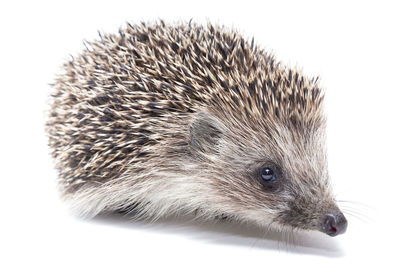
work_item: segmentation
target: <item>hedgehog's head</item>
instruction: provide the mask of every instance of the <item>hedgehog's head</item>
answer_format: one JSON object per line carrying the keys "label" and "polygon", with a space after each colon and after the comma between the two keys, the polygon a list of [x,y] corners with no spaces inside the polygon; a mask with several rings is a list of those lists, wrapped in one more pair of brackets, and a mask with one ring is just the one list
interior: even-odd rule
{"label": "hedgehog's head", "polygon": [[[201,168],[202,176],[212,178],[207,180],[216,203],[211,204],[219,211],[243,221],[250,221],[265,226],[285,227],[308,230],[318,230],[332,236],[345,232],[347,225],[346,219],[337,206],[330,188],[325,147],[325,120],[318,102],[322,102],[322,96],[318,95],[313,98],[301,100],[296,94],[296,103],[287,101],[282,97],[277,108],[264,106],[262,111],[258,108],[264,105],[245,105],[242,110],[217,107],[197,114],[191,126],[191,147],[196,159],[203,164]],[[314,89],[309,89],[309,94],[319,94],[319,90],[312,93]]]}

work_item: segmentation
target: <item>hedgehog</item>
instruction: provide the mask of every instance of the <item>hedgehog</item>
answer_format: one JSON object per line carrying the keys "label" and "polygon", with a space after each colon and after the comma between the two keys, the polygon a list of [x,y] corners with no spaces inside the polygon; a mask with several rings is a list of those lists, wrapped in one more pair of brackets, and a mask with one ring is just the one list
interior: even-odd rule
{"label": "hedgehog", "polygon": [[136,218],[154,220],[170,216],[194,214],[196,219],[212,220],[223,217],[236,222],[250,224],[266,229],[317,231],[333,236],[346,232],[347,222],[334,197],[328,172],[326,148],[326,118],[323,108],[324,93],[317,78],[308,78],[300,70],[287,67],[251,39],[245,38],[236,30],[213,24],[171,23],[157,21],[152,23],[127,24],[114,34],[100,33],[96,41],[84,41],[85,49],[67,62],[53,84],[46,130],[58,175],[58,182],[62,197],[78,215],[88,217],[121,211],[132,214]]}

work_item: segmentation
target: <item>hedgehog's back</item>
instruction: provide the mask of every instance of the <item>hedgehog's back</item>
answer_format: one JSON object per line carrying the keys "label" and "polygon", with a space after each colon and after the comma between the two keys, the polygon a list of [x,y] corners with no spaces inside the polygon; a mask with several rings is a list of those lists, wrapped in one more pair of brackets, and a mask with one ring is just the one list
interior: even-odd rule
{"label": "hedgehog's back", "polygon": [[100,40],[86,44],[87,49],[66,64],[64,73],[59,76],[55,84],[50,114],[47,125],[50,146],[60,172],[61,184],[68,190],[75,190],[87,182],[102,183],[126,175],[133,170],[129,166],[138,166],[151,157],[156,157],[169,145],[165,140],[169,138],[183,143],[187,142],[190,115],[204,107],[217,110],[229,117],[238,116],[244,121],[252,119],[249,125],[291,116],[317,106],[308,104],[318,98],[319,92],[311,82],[297,73],[280,68],[273,58],[251,43],[247,42],[235,32],[211,26],[205,27],[189,24],[173,26],[167,26],[162,21],[158,24],[129,26],[114,35],[100,35]]}

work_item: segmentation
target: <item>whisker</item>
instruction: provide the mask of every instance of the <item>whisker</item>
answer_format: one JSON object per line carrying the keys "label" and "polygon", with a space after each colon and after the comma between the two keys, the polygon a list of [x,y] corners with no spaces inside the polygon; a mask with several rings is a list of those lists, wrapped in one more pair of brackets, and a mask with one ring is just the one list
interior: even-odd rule
{"label": "whisker", "polygon": [[[281,237],[280,239],[279,237],[277,241],[278,241],[278,249],[280,252],[281,248],[280,246],[282,245],[280,244],[282,240],[281,241]],[[282,228],[278,229],[278,234],[279,232],[280,237],[282,236],[282,229],[280,229]]]}
{"label": "whisker", "polygon": [[365,223],[371,222],[371,219],[368,217],[364,215],[359,215],[361,214],[354,213],[351,211],[343,209],[343,213],[344,211],[345,215],[348,215],[357,219]]}
{"label": "whisker", "polygon": [[291,239],[292,251],[294,251],[296,247],[295,236],[295,228],[291,228]]}
{"label": "whisker", "polygon": [[365,219],[372,220],[372,218],[368,215],[366,214],[362,211],[358,210],[353,207],[349,207],[346,206],[342,207],[342,210],[347,210],[345,211],[351,212],[365,218]]}
{"label": "whisker", "polygon": [[363,222],[363,223],[367,223],[367,221],[361,217],[360,217],[357,215],[347,212],[345,212],[345,215]]}
{"label": "whisker", "polygon": [[336,201],[338,202],[341,209],[342,209],[344,213],[349,215],[365,223],[367,222],[371,222],[372,220],[371,216],[367,215],[370,214],[373,209],[370,205],[361,202],[348,200],[347,200],[340,199]]}
{"label": "whisker", "polygon": [[285,248],[285,252],[288,253],[289,251],[289,243],[288,238],[289,238],[288,234],[288,230],[285,226],[284,230],[284,234]]}
{"label": "whisker", "polygon": [[343,200],[340,199],[336,201],[340,203],[345,203],[357,205],[363,206],[369,208],[373,208],[370,205],[362,202],[356,201],[347,200]]}
{"label": "whisker", "polygon": [[360,212],[364,212],[368,213],[374,210],[375,209],[371,206],[365,203],[354,201],[343,200],[339,200],[337,201],[340,207],[344,207],[351,208],[351,209],[356,210]]}

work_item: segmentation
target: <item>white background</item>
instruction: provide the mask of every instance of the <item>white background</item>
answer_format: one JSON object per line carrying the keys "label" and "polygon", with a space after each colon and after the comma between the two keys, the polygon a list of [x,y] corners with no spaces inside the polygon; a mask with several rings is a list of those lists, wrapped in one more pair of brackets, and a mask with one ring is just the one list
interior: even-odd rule
{"label": "white background", "polygon": [[[243,1],[189,1],[173,2],[169,1],[109,2],[57,1],[14,1],[0,4],[0,153],[1,157],[0,188],[0,266],[156,266],[290,266],[365,266],[369,264],[388,266],[400,266],[398,257],[399,239],[399,159],[400,73],[399,8],[394,1],[330,1],[278,1]],[[56,175],[47,149],[44,131],[44,113],[49,86],[63,62],[83,48],[82,39],[92,40],[97,37],[97,30],[114,33],[126,22],[150,21],[159,18],[171,21],[193,19],[197,22],[209,21],[235,27],[250,39],[253,35],[258,44],[275,52],[277,58],[292,66],[300,66],[307,75],[320,75],[327,91],[326,108],[328,115],[328,140],[330,171],[338,198],[356,202],[352,204],[341,203],[362,214],[356,217],[348,215],[349,225],[347,234],[333,238],[317,233],[297,235],[294,243],[276,234],[264,236],[257,230],[222,223],[201,225],[176,221],[167,221],[151,224],[144,222],[133,222],[116,218],[103,218],[87,221],[73,217],[59,200],[56,188]]]}

